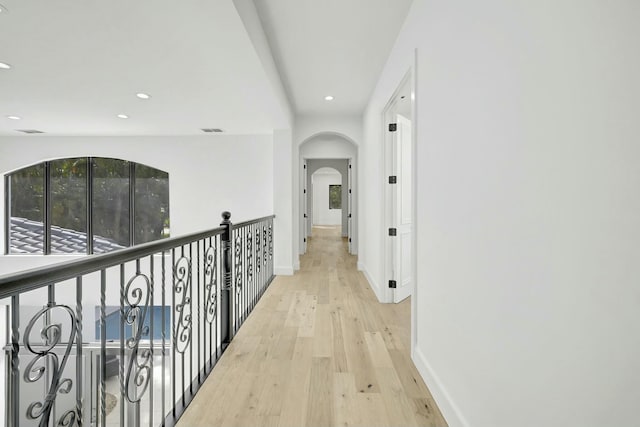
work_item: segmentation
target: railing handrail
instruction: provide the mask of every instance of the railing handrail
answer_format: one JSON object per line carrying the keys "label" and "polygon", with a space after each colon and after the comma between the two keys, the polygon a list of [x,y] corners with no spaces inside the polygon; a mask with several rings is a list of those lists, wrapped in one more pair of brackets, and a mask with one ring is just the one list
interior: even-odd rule
{"label": "railing handrail", "polygon": [[[47,286],[52,283],[64,281],[78,276],[113,267],[120,264],[168,250],[191,242],[221,234],[225,231],[225,226],[176,237],[167,238],[116,250],[105,254],[88,255],[80,259],[70,260],[0,276],[0,300],[16,294],[26,292]],[[259,222],[268,219],[275,218],[275,214],[231,225],[233,229]]]}
{"label": "railing handrail", "polygon": [[233,228],[239,228],[250,225],[260,222],[275,218],[275,214],[271,214],[273,215],[270,215],[255,219],[242,222],[238,223],[233,223]]}

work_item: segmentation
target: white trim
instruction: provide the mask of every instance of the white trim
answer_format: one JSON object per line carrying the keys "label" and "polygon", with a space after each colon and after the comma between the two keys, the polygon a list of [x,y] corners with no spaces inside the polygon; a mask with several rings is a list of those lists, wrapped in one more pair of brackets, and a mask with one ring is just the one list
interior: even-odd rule
{"label": "white trim", "polygon": [[371,275],[368,271],[365,265],[359,262],[358,263],[358,268],[364,275],[370,286],[377,298],[380,303],[385,303],[390,302],[381,298],[381,293],[382,289],[378,285]]}
{"label": "white trim", "polygon": [[293,270],[294,269],[296,271],[300,270],[300,263],[299,258],[298,260],[294,262]]}
{"label": "white trim", "polygon": [[290,276],[294,275],[294,271],[293,267],[289,267],[275,266],[274,269],[274,275],[289,276]]}
{"label": "white trim", "polygon": [[411,306],[411,337],[410,345],[412,354],[417,345],[418,327],[417,318],[418,306],[417,302],[419,293],[418,284],[417,258],[418,254],[417,245],[418,227],[418,212],[417,208],[419,183],[418,180],[418,146],[417,141],[419,136],[417,123],[418,111],[417,93],[418,89],[418,48],[414,49],[411,97],[412,111],[412,178],[412,204],[413,226],[412,253],[412,275],[414,279],[413,284]]}
{"label": "white trim", "polygon": [[462,414],[459,407],[454,403],[446,389],[420,349],[417,344],[412,355],[412,359],[418,371],[423,379],[449,427],[470,427],[470,424]]}

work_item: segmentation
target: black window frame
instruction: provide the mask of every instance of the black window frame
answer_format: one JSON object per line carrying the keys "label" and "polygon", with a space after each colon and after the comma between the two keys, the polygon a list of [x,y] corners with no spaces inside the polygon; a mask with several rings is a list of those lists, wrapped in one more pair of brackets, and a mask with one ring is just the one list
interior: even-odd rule
{"label": "black window frame", "polygon": [[[329,209],[332,210],[341,210],[342,208],[342,185],[340,184],[330,184],[329,187]],[[332,196],[333,190],[332,192],[333,187],[338,187],[339,189],[339,194],[340,192],[338,199],[339,207],[334,207],[334,205],[332,205]]]}
{"label": "black window frame", "polygon": [[[51,182],[51,163],[57,161],[71,159],[86,158],[87,169],[86,174],[86,216],[87,220],[86,227],[86,255],[94,254],[93,215],[94,176],[95,160],[100,159],[116,160],[128,163],[129,167],[129,238],[127,247],[134,246],[136,237],[136,214],[135,210],[136,202],[136,169],[138,165],[157,170],[167,175],[167,192],[169,192],[169,173],[160,169],[144,164],[122,159],[109,157],[81,156],[73,156],[68,158],[53,159],[29,165],[5,174],[4,179],[4,193],[5,197],[4,204],[5,213],[4,236],[4,255],[10,255],[11,241],[10,229],[11,225],[11,179],[12,175],[22,170],[36,166],[43,165],[44,169],[43,184],[43,207],[44,213],[43,252],[41,252],[26,255],[51,255],[51,229],[52,225]],[[167,216],[170,221],[170,210],[167,210]],[[53,253],[57,255],[65,255],[58,253]],[[74,254],[82,254],[80,251]],[[166,238],[170,235],[159,238]]]}

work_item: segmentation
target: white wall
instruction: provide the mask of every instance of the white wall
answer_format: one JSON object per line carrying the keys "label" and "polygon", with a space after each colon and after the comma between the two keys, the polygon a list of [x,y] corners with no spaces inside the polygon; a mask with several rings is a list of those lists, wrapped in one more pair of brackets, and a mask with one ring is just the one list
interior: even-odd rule
{"label": "white wall", "polygon": [[278,238],[274,244],[274,268],[275,274],[284,275],[292,275],[294,271],[294,231],[297,228],[293,226],[294,222],[293,209],[294,205],[293,190],[293,162],[292,157],[293,151],[292,134],[291,130],[276,130],[274,134],[273,169],[273,180],[274,212],[276,216],[274,223],[274,232]]}
{"label": "white wall", "polygon": [[351,158],[355,159],[357,155],[357,147],[352,143],[340,136],[327,134],[323,134],[312,138],[300,146],[300,154],[302,158],[313,159],[324,159],[331,158],[338,159]]}
{"label": "white wall", "polygon": [[342,176],[337,171],[331,172],[327,172],[320,170],[312,175],[313,195],[313,215],[312,219],[314,225],[342,225],[342,209],[329,209],[329,185],[342,185]]}
{"label": "white wall", "polygon": [[381,111],[411,64],[417,47],[417,306],[417,343],[413,357],[451,427],[638,426],[640,354],[640,220],[640,119],[640,26],[640,8],[635,1],[560,0],[531,2],[495,0],[454,2],[415,0],[366,112],[360,160],[362,206],[360,258],[371,275],[380,281],[380,219]]}
{"label": "white wall", "polygon": [[[172,236],[176,236],[217,227],[221,221],[220,213],[228,209],[232,214],[232,222],[238,222],[271,214],[274,210],[273,163],[265,160],[274,156],[272,135],[229,136],[176,137],[0,137],[0,174],[48,159],[87,155],[121,158],[147,164],[168,172],[170,177],[170,215]],[[48,261],[30,261],[38,257],[0,256],[0,274]],[[4,227],[0,227],[0,241],[4,241]],[[4,180],[0,184],[0,196],[4,195]],[[4,208],[0,212],[0,223],[4,224]],[[49,259],[67,259],[62,256]],[[276,232],[275,237],[277,243],[279,238]]]}
{"label": "white wall", "polygon": [[294,138],[297,143],[301,144],[313,137],[318,135],[330,133],[348,138],[358,146],[362,141],[362,131],[361,118],[359,115],[349,116],[342,115],[332,116],[310,116],[302,115],[295,118],[295,125]]}

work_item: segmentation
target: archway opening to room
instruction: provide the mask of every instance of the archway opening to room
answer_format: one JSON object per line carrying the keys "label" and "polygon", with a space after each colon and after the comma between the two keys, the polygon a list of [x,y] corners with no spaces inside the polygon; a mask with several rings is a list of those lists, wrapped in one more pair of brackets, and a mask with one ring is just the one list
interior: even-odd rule
{"label": "archway opening to room", "polygon": [[[313,135],[305,140],[300,147],[300,243],[301,253],[305,253],[307,248],[307,239],[311,234],[313,224],[322,226],[321,222],[339,222],[341,236],[347,240],[349,254],[357,254],[357,198],[356,181],[357,145],[350,139],[344,135],[328,132]],[[332,209],[327,208],[326,212],[320,213],[318,203],[314,204],[314,191],[312,178],[314,174],[323,168],[329,168],[335,171],[331,178],[337,182],[331,187],[323,188],[322,193],[327,193],[327,204],[330,190],[335,202]],[[324,174],[319,174],[317,180],[325,180],[327,169]],[[336,208],[339,199],[340,209]]]}

